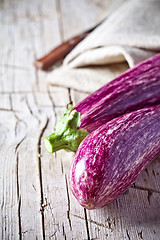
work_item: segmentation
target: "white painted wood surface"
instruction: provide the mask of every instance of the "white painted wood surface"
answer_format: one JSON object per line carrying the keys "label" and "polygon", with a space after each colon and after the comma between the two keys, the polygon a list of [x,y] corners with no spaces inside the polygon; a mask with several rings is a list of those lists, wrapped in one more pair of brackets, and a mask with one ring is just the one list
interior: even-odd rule
{"label": "white painted wood surface", "polygon": [[160,234],[160,158],[156,159],[139,177],[134,185],[123,195],[110,205],[98,210],[89,211],[82,208],[77,202],[70,192],[67,179],[70,163],[73,158],[73,153],[68,153],[61,151],[51,155],[44,150],[43,137],[50,133],[56,121],[62,114],[67,103],[72,99],[75,104],[81,99],[85,97],[86,93],[79,92],[72,89],[62,88],[54,86],[47,86],[45,81],[46,73],[35,70],[32,64],[35,58],[39,57],[67,38],[95,24],[102,14],[107,6],[107,1],[91,0],[47,0],[43,1],[37,0],[0,0],[0,47],[0,121],[0,206],[1,210],[0,219],[0,239],[24,239],[29,240],[36,239],[40,240],[51,239],[82,239],[137,240],[160,240]]}

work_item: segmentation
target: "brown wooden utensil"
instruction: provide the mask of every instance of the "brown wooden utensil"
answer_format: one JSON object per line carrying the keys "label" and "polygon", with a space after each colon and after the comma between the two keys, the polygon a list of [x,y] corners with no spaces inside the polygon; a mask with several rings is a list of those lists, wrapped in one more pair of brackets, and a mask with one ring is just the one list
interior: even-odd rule
{"label": "brown wooden utensil", "polygon": [[103,22],[100,22],[99,24],[80,34],[73,37],[66,41],[61,44],[44,56],[42,58],[38,59],[35,60],[34,65],[37,69],[46,70],[47,70],[54,64],[58,61],[63,59],[76,45],[80,42],[90,33],[98,26]]}

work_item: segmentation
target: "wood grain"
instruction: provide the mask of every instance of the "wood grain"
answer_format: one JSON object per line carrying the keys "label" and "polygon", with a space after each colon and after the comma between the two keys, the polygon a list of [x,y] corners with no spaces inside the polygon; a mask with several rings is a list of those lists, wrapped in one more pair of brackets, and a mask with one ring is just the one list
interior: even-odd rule
{"label": "wood grain", "polygon": [[52,155],[48,154],[44,148],[43,137],[50,133],[53,129],[57,119],[62,115],[66,106],[71,100],[76,104],[88,94],[70,88],[53,86],[48,86],[45,81],[46,73],[38,71],[32,65],[34,59],[39,57],[70,37],[96,24],[104,10],[109,1],[100,1],[48,0],[44,1],[34,0],[6,0],[0,2],[1,31],[0,40],[1,45],[0,56],[0,149],[1,153],[0,162],[0,227],[0,239],[36,239],[40,240],[51,239],[72,239],[76,240],[97,239],[148,240],[152,239],[159,240],[160,232],[160,177],[159,173],[160,165],[159,157],[141,174],[134,185],[125,193],[110,205],[98,210],[88,211],[79,206],[76,200],[71,193],[68,184],[68,175],[70,164],[75,154],[60,151]]}

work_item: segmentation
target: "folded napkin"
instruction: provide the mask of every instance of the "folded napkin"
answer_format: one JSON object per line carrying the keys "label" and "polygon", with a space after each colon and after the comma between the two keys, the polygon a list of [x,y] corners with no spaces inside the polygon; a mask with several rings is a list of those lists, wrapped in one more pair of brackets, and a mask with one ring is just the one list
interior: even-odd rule
{"label": "folded napkin", "polygon": [[[98,27],[73,49],[64,60],[64,66],[59,69],[54,70],[48,77],[48,81],[52,84],[59,82],[59,85],[63,85],[67,87],[73,87],[77,89],[91,92],[100,87],[125,71],[128,67],[132,67],[145,59],[154,55],[158,52],[160,52],[160,0],[128,0],[113,13]],[[124,62],[128,62],[128,66],[124,63]],[[83,68],[87,66],[90,67]]]}

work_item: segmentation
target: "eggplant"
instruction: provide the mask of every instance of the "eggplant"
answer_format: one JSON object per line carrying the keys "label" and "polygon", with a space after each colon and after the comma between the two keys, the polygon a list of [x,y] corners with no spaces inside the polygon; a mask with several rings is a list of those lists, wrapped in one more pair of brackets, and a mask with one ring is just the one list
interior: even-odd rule
{"label": "eggplant", "polygon": [[66,150],[77,152],[76,151],[81,141],[90,133],[99,127],[112,119],[117,117],[125,113],[151,106],[155,105],[160,103],[160,54],[159,54],[143,62],[132,69],[123,74],[114,80],[108,83],[104,86],[83,100],[76,106],[72,110],[72,106],[69,107],[66,112],[62,117],[57,123],[54,133],[49,136],[45,138],[45,145],[48,152],[54,152],[63,148]]}
{"label": "eggplant", "polygon": [[71,190],[78,201],[84,208],[91,209],[100,208],[112,202],[125,191],[126,191],[129,186],[134,183],[137,177],[142,171],[156,156],[160,154],[160,105],[141,109],[120,116],[101,126],[86,137],[81,143],[77,151],[74,159],[71,165],[69,176],[69,183]]}

